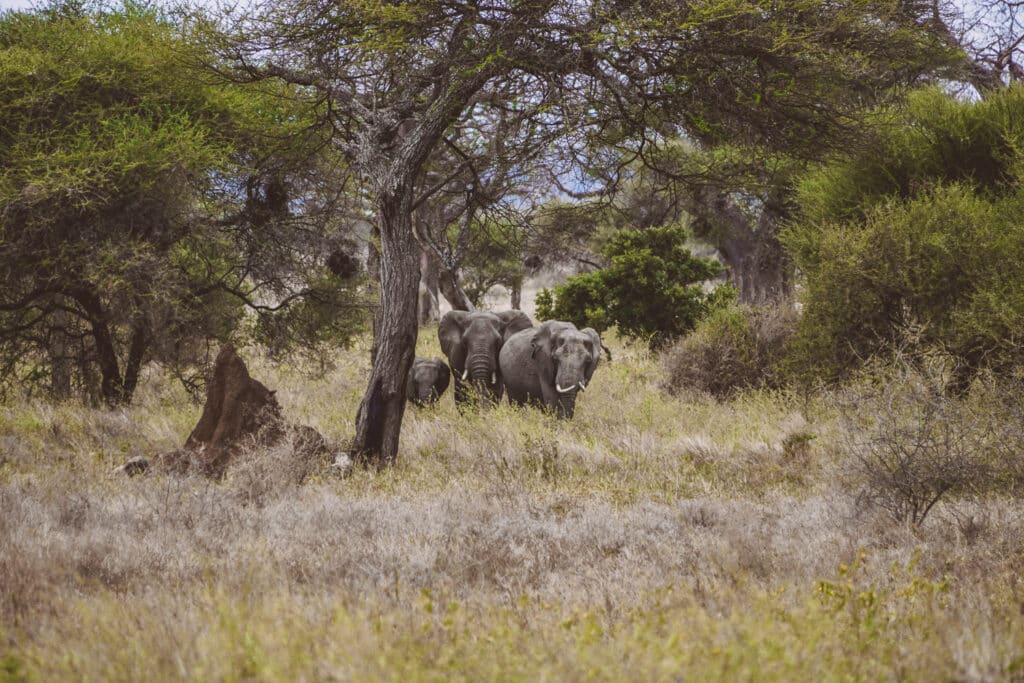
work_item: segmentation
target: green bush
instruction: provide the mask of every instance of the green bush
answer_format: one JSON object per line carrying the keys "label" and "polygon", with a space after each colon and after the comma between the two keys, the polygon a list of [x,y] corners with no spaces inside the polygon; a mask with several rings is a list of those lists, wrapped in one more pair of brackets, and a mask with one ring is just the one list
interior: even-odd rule
{"label": "green bush", "polygon": [[[951,355],[958,367],[950,388],[962,391],[981,367],[1008,368],[1024,360],[1024,263],[1024,241],[1021,145],[1024,140],[1024,89],[1013,88],[981,103],[962,103],[929,90],[911,99],[902,127],[886,128],[879,149],[820,170],[803,182],[798,197],[800,216],[783,232],[782,241],[804,277],[804,310],[793,354],[794,366],[808,377],[836,379],[849,375],[869,358],[890,355],[897,347],[912,353],[936,347]],[[917,350],[905,348],[906,331],[912,329]]]}
{"label": "green bush", "polygon": [[693,332],[676,343],[662,358],[667,375],[663,387],[673,395],[692,390],[709,393],[717,398],[726,398],[741,390],[761,387],[778,388],[784,381],[781,364],[785,357],[787,345],[794,335],[797,322],[797,312],[788,305],[758,307],[740,306],[720,307],[699,323]]}
{"label": "green bush", "polygon": [[681,226],[668,226],[637,231],[622,231],[611,237],[601,252],[610,265],[596,271],[572,277],[552,291],[543,290],[537,298],[537,317],[542,320],[551,319],[567,320],[581,327],[592,327],[600,332],[615,324],[623,335],[648,340],[652,348],[660,347],[691,330],[710,309],[735,296],[730,287],[721,287],[708,294],[700,284],[721,274],[721,266],[714,260],[694,257],[684,245],[689,233]]}

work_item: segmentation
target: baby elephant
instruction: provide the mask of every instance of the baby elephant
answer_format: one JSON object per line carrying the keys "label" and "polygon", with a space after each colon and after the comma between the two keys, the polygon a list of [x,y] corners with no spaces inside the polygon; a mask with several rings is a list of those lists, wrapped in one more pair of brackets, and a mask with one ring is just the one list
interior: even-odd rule
{"label": "baby elephant", "polygon": [[448,365],[439,358],[431,359],[416,357],[409,373],[407,388],[407,397],[409,401],[418,406],[436,403],[448,387],[450,380],[450,370]]}

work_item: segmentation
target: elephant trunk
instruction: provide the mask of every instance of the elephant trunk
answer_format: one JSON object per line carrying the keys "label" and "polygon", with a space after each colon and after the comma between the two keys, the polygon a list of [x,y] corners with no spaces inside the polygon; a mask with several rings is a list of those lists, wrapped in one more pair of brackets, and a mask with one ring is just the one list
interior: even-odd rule
{"label": "elephant trunk", "polygon": [[558,367],[555,384],[556,396],[554,407],[558,418],[571,419],[574,414],[575,403],[578,392],[586,390],[586,377],[583,367],[575,367],[575,364],[564,364]]}
{"label": "elephant trunk", "polygon": [[574,414],[575,402],[578,389],[574,388],[559,394],[556,400],[555,410],[557,418],[566,419],[571,419]]}
{"label": "elephant trunk", "polygon": [[472,350],[468,356],[465,369],[462,377],[463,381],[467,381],[481,390],[493,394],[498,384],[496,361],[489,349]]}

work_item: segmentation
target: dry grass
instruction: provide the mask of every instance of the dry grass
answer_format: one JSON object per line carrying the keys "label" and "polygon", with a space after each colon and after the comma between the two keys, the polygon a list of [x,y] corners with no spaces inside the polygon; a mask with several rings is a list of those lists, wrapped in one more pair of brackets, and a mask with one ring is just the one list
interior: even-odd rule
{"label": "dry grass", "polygon": [[[1024,552],[1024,503],[995,493],[941,502],[921,529],[895,525],[883,511],[860,505],[845,479],[838,410],[825,399],[804,403],[782,393],[749,393],[724,403],[659,394],[659,365],[646,350],[612,341],[615,363],[601,366],[572,423],[508,407],[460,416],[448,394],[436,409],[409,412],[399,464],[383,474],[358,470],[345,480],[297,468],[286,450],[263,450],[231,468],[220,483],[157,474],[130,480],[109,475],[127,456],[163,451],[181,443],[200,412],[175,388],[150,376],[136,406],[117,413],[35,403],[0,407],[0,680],[781,680],[1002,680],[1022,675],[1024,588],[1016,577]],[[323,381],[254,360],[252,374],[276,388],[287,417],[316,426],[334,443],[345,442],[363,386],[365,349],[338,353],[338,367]],[[421,341],[420,355],[437,355],[436,339],[428,330]]]}

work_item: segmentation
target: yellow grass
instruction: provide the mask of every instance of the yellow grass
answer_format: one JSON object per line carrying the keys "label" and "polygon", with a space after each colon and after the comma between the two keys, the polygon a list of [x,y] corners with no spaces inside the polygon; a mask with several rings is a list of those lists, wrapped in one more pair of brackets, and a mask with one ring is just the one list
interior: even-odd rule
{"label": "yellow grass", "polygon": [[[722,405],[700,397],[672,398],[657,390],[662,370],[646,350],[613,340],[614,363],[599,368],[571,423],[507,406],[460,415],[448,394],[436,409],[408,412],[398,465],[382,473],[358,470],[341,480],[325,470],[301,483],[285,450],[268,448],[231,467],[222,483],[157,474],[130,480],[109,473],[130,455],[158,453],[181,444],[201,410],[154,370],[133,406],[120,412],[24,401],[0,409],[0,680],[269,680],[273,681],[688,680],[1005,680],[1024,676],[1024,586],[1017,577],[1024,555],[1024,504],[998,495],[944,502],[920,530],[901,527],[858,501],[843,473],[836,410],[823,398],[805,402],[784,394],[752,393]],[[366,375],[366,346],[337,353],[337,367],[323,380],[249,356],[251,373],[278,391],[286,416],[315,426],[340,447],[348,439]],[[419,355],[440,355],[433,330],[421,334]]]}

